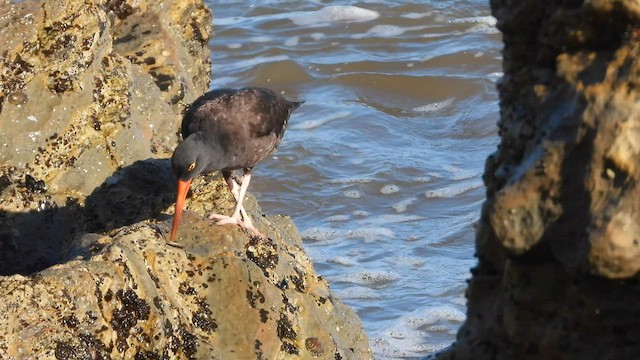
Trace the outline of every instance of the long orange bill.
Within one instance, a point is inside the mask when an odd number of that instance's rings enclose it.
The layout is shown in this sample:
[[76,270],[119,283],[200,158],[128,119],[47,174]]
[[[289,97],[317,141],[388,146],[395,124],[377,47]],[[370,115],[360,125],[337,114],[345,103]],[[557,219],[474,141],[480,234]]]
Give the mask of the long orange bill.
[[191,180],[186,181],[178,180],[178,185],[177,196],[174,215],[170,235],[170,241],[175,242],[180,220],[182,215],[184,203],[191,183]]

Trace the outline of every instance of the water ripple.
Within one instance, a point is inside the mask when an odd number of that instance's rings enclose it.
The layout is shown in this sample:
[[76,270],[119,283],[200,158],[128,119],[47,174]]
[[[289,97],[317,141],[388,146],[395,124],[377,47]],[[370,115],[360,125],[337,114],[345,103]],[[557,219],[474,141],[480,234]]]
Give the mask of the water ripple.
[[293,115],[279,151],[256,167],[250,190],[258,199],[264,212],[291,215],[301,232],[304,243],[317,271],[328,280],[334,293],[357,311],[369,335],[376,359],[420,358],[451,343],[464,317],[464,283],[474,262],[473,223],[477,221],[484,194],[482,175],[486,156],[495,150],[497,142],[498,97],[495,85],[502,75],[500,64],[502,45],[485,0],[455,0],[408,2],[399,0],[331,3],[274,0],[248,3],[231,0],[210,1],[215,11],[214,25],[215,35],[211,38],[213,87],[265,86],[306,103]]

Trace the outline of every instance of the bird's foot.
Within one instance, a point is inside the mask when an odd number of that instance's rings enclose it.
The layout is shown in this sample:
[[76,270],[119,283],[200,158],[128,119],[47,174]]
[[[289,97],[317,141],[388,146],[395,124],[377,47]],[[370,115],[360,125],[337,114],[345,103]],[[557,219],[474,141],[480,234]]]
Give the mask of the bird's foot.
[[235,224],[245,228],[246,224],[238,217],[220,215],[216,214],[216,216],[210,216],[210,219],[215,220],[217,225],[220,225]]
[[220,214],[213,213],[208,216],[209,221],[210,220],[215,220],[220,221],[231,218],[231,216],[224,215]]
[[262,240],[268,240],[268,237],[263,234],[254,226],[250,220],[243,220],[238,216],[228,216],[214,213],[209,216],[209,220],[216,220],[216,225],[221,225],[234,224],[239,226],[248,232]]

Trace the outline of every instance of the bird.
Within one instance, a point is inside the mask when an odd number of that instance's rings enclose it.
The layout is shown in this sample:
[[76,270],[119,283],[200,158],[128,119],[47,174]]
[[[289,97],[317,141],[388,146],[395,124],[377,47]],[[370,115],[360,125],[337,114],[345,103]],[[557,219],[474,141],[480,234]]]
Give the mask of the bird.
[[[210,214],[209,219],[216,220],[217,225],[236,224],[261,239],[266,241],[267,237],[256,229],[243,206],[243,200],[250,182],[253,167],[274,152],[282,140],[291,113],[305,101],[290,101],[269,89],[260,87],[247,87],[239,89],[226,88],[209,91],[198,98],[188,107],[182,120],[181,133],[183,140],[175,149],[171,161],[172,170],[177,180],[177,197],[170,235],[170,244],[176,244],[176,237],[186,197],[193,179],[201,174],[220,171],[236,201],[236,205],[232,215]],[[233,178],[233,170],[243,169],[243,173],[238,182]]]

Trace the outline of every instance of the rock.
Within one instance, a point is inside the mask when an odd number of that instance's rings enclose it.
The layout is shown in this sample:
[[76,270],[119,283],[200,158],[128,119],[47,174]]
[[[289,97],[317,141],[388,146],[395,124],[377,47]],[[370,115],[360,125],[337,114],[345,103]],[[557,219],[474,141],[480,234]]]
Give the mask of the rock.
[[635,2],[604,0],[557,2],[491,0],[491,5],[504,37],[504,77],[499,83],[501,114],[499,125],[501,140],[498,150],[487,159],[484,178],[488,193],[478,225],[476,240],[478,261],[469,285],[467,320],[458,332],[456,344],[437,357],[444,359],[637,359],[640,347],[635,339],[640,335],[640,318],[634,313],[640,298],[637,277],[640,270],[640,166],[640,109],[638,105],[640,76],[640,9]]
[[[211,28],[211,14],[201,1],[143,1],[129,2],[118,0],[86,2],[73,0],[25,1],[5,1],[0,1],[0,45],[3,50],[0,59],[0,177],[4,180],[0,204],[0,245],[2,262],[0,274],[31,273],[55,263],[63,244],[79,226],[71,207],[83,205],[87,196],[115,171],[140,159],[169,156],[177,141],[177,131],[184,106],[208,89],[210,66],[208,40]],[[33,192],[24,184],[28,177],[43,182],[46,191]],[[41,215],[28,218],[44,230],[21,222],[26,218],[14,215],[37,210]]]
[[[5,290],[0,305],[0,352],[1,358],[98,358],[245,359],[308,358],[331,359],[360,359],[371,358],[367,339],[355,314],[332,296],[325,281],[315,274],[311,263],[304,253],[298,232],[290,219],[276,216],[260,223],[269,223],[270,243],[250,239],[235,226],[216,226],[199,215],[187,211],[180,239],[184,249],[167,246],[165,241],[170,221],[138,223],[115,229],[105,234],[86,234],[76,243],[77,249],[71,249],[65,262],[28,277],[19,275],[0,277],[0,288]],[[206,185],[201,178],[195,190],[204,192]],[[213,185],[221,188],[223,181],[218,178]]]
[[199,0],[139,1],[114,0],[89,2],[82,0],[0,1],[0,134],[2,146],[0,150],[0,359],[192,359],[273,358],[372,359],[365,333],[355,313],[332,296],[326,282],[316,274],[303,250],[299,234],[290,218],[264,215],[251,195],[244,204],[259,229],[270,237],[269,243],[252,239],[237,226],[216,226],[204,218],[209,211],[231,212],[235,201],[218,174],[194,180],[179,238],[182,250],[165,244],[175,200],[175,183],[168,158],[175,145],[182,111],[187,104],[208,89],[210,65],[207,45],[211,27],[211,14]]

